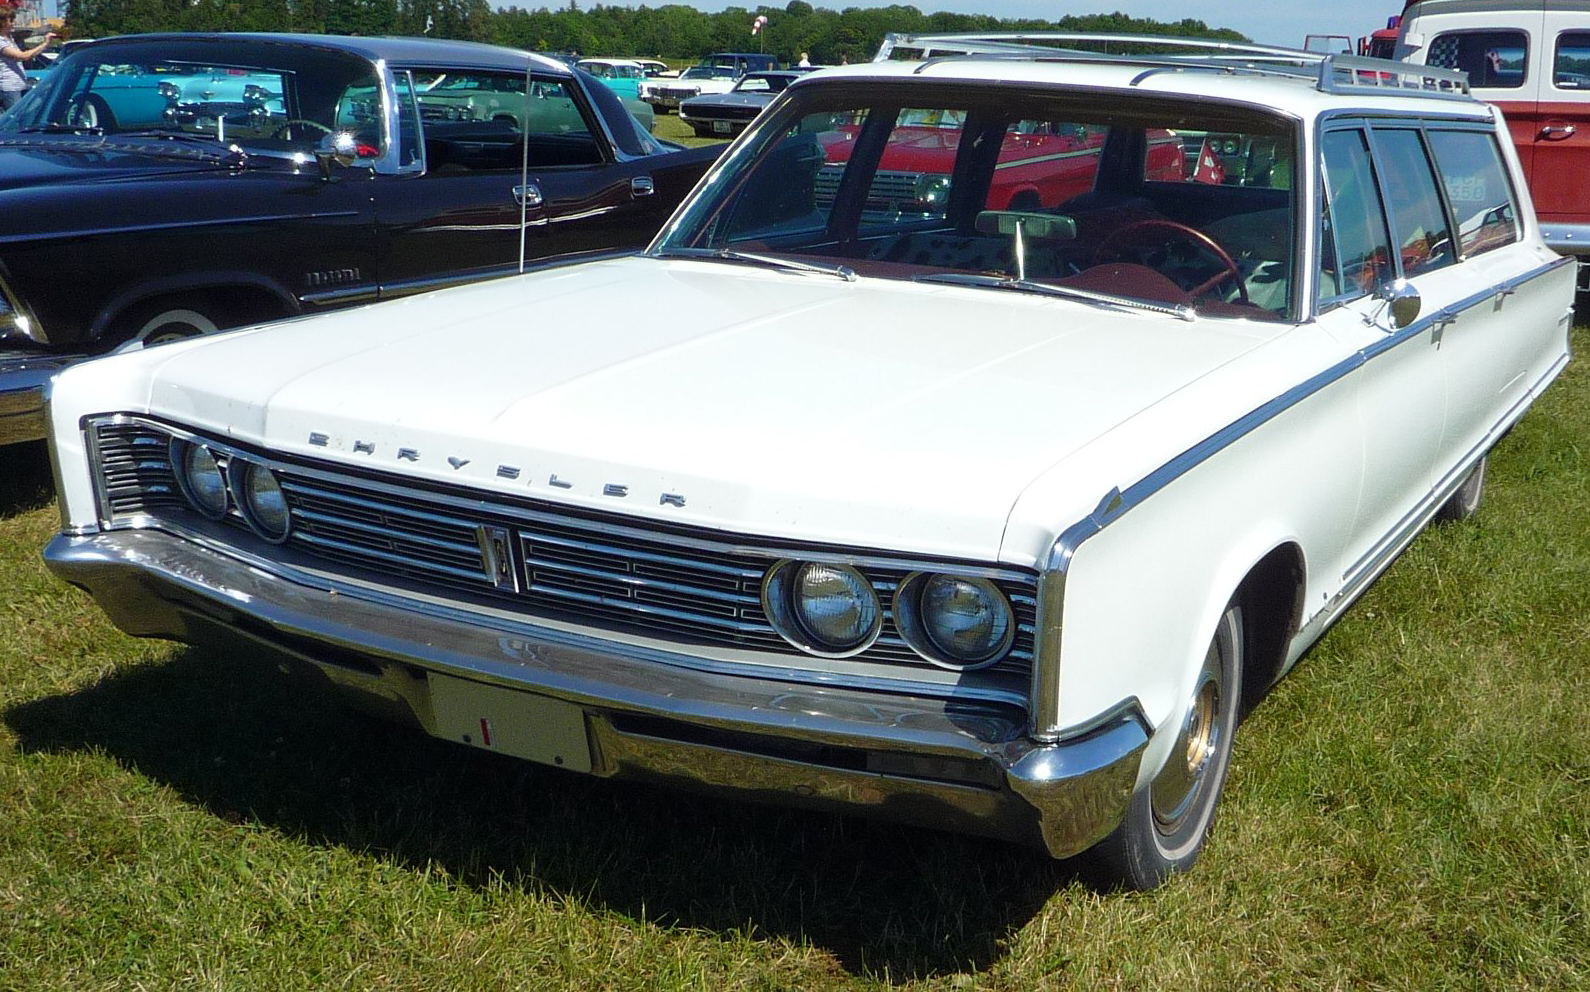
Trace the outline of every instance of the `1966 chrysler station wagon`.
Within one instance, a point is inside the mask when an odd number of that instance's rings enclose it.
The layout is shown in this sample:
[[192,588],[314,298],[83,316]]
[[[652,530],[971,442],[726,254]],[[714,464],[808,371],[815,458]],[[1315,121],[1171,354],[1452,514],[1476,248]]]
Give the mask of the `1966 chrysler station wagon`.
[[[1491,108],[1469,98],[1461,75],[1386,62],[1256,49],[1110,58],[961,39],[962,56],[851,67],[798,81],[735,144],[646,252],[91,362],[56,378],[50,415],[64,522],[46,560],[133,634],[271,648],[315,677],[443,738],[584,772],[694,786],[765,801],[865,812],[1095,857],[1127,885],[1146,887],[1193,863],[1209,831],[1241,712],[1300,656],[1431,519],[1468,517],[1478,506],[1488,451],[1565,365],[1573,269],[1543,245],[1512,151]],[[1062,202],[989,200],[1014,147],[1073,135],[1053,164],[1074,185],[1079,156],[1092,179]],[[938,155],[912,157],[919,175],[878,168],[893,147],[930,129]],[[662,303],[693,318],[672,327],[629,319]]]

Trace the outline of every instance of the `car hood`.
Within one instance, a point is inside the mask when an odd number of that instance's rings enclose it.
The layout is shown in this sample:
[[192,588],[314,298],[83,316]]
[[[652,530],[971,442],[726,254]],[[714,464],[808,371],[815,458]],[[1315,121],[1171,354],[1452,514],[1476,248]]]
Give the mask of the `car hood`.
[[74,136],[33,136],[0,136],[0,190],[64,183],[111,182],[131,177],[146,178],[154,176],[213,171],[226,168],[232,161],[217,154],[173,144],[169,145],[134,140],[86,139]]
[[721,94],[710,94],[693,98],[685,102],[693,106],[745,106],[761,108],[771,102],[774,94],[764,93],[747,93],[732,92]]
[[1220,325],[990,290],[780,272],[721,263],[636,257],[563,268],[172,346],[148,354],[150,411],[277,450],[389,471],[751,533],[986,559],[998,554],[1007,515],[1026,484],[1074,450],[1256,345],[1263,337]]

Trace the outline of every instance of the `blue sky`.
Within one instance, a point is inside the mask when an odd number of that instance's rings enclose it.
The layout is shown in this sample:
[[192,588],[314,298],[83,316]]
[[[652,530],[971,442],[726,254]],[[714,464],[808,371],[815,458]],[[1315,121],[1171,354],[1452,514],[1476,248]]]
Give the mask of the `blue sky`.
[[[1257,42],[1301,48],[1306,34],[1341,34],[1356,38],[1384,26],[1388,16],[1401,12],[1402,0],[1338,0],[1328,3],[1302,3],[1297,0],[1273,0],[1269,4],[1238,1],[1217,3],[1212,0],[1105,0],[1097,4],[1066,3],[1049,0],[832,0],[809,0],[814,6],[834,8],[888,6],[895,2],[909,3],[928,13],[940,10],[988,14],[1000,17],[1056,18],[1070,14],[1118,11],[1129,15],[1167,21],[1196,18],[1214,27],[1231,27]],[[730,6],[754,8],[758,0],[695,0],[686,4],[705,11],[719,11]],[[540,0],[515,0],[522,6],[541,6]],[[674,0],[646,0],[648,6],[658,6]],[[761,0],[767,6],[783,6],[778,0]],[[606,0],[613,5],[630,5],[621,0]]]

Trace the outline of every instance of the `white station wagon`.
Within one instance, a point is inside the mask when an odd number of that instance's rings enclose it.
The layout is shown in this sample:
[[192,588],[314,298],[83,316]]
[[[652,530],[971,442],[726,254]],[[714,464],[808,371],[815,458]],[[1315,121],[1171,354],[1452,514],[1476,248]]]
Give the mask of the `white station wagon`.
[[46,560],[132,634],[274,649],[317,680],[449,740],[582,772],[695,787],[762,801],[875,814],[1037,846],[1058,858],[1089,850],[1123,884],[1144,888],[1193,863],[1208,834],[1241,715],[1433,519],[1468,517],[1478,506],[1488,452],[1567,363],[1574,269],[1544,245],[1502,121],[1454,72],[1365,59],[1215,45],[1166,56],[1100,56],[1000,38],[959,40],[963,55],[852,66],[797,81],[730,150],[647,250],[366,308],[243,330],[86,364],[56,378],[50,411],[64,525]]

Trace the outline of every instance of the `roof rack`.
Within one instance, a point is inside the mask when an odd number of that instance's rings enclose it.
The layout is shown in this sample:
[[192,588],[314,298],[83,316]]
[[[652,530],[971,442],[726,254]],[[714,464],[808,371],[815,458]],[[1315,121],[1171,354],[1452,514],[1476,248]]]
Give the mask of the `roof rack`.
[[[1254,74],[1310,80],[1318,91],[1337,94],[1370,90],[1378,94],[1472,100],[1466,72],[1390,60],[1209,39],[1172,36],[1055,32],[1025,33],[917,34],[889,33],[873,61],[914,60],[924,62],[917,72],[944,61],[971,58],[1015,59],[1142,66],[1149,70],[1133,79],[1133,86],[1160,72],[1189,71]],[[1151,46],[1162,51],[1152,54],[1085,50],[1076,45],[1143,48]]]

